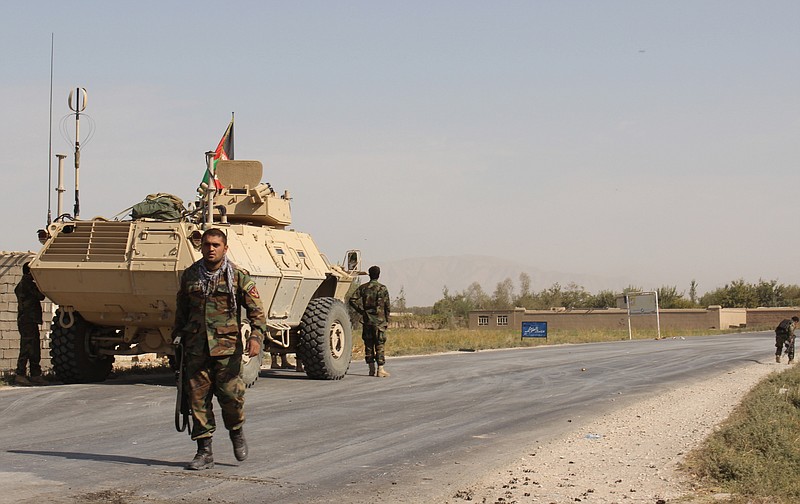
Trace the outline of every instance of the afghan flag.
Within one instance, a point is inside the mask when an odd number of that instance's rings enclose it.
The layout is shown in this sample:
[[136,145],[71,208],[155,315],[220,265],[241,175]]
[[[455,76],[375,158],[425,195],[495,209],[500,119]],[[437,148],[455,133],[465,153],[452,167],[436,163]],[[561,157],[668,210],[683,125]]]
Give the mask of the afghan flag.
[[206,170],[203,180],[200,187],[209,187],[211,178],[213,179],[215,188],[219,191],[223,186],[216,176],[216,165],[219,160],[234,160],[234,120],[232,118],[214,153],[210,166]]

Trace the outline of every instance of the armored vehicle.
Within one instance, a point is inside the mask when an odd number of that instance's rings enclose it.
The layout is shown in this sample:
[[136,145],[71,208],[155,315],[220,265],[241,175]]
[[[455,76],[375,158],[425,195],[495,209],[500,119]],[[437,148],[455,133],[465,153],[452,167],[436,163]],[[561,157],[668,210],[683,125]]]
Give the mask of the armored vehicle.
[[[57,219],[39,234],[43,247],[29,265],[41,292],[58,305],[51,332],[51,361],[57,378],[67,383],[103,381],[110,373],[115,356],[151,353],[175,356],[171,336],[181,272],[201,257],[200,244],[202,231],[213,225],[227,234],[229,259],[250,272],[258,287],[267,317],[266,352],[295,353],[310,378],[336,380],[346,375],[352,356],[352,332],[345,297],[360,268],[360,253],[356,250],[346,252],[344,265],[333,264],[320,252],[310,235],[290,229],[291,217],[289,192],[279,195],[267,183],[261,183],[263,168],[259,161],[226,160],[217,162],[216,173],[224,188],[212,191],[187,210],[179,199],[175,215],[165,218],[162,213],[131,212],[131,219],[113,220],[98,218],[86,220]],[[264,353],[257,358],[245,359],[243,377],[250,387],[258,377]],[[244,320],[242,334],[245,339],[249,328]]]

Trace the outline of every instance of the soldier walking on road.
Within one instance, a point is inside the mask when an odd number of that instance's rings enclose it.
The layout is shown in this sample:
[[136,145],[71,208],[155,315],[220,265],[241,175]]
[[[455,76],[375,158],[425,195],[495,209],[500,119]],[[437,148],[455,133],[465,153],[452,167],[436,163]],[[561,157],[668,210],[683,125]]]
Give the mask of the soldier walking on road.
[[[370,281],[358,287],[349,300],[350,306],[362,317],[362,337],[365,347],[365,359],[369,367],[369,376],[387,377],[391,375],[384,368],[385,362],[385,353],[386,331],[388,327],[390,308],[390,300],[387,288],[378,281],[381,269],[377,266],[371,266],[368,270]],[[374,367],[377,361],[377,371]]]
[[[229,261],[227,257],[227,237],[221,230],[213,228],[203,232],[201,249],[203,258],[185,270],[181,277],[173,335],[184,346],[184,360],[185,381],[192,417],[191,438],[197,442],[197,453],[186,468],[192,470],[210,469],[214,467],[211,442],[216,425],[212,407],[212,395],[216,396],[222,411],[223,422],[230,435],[236,459],[242,461],[248,457],[248,448],[243,434],[245,385],[240,375],[243,351],[252,358],[260,354],[263,344],[263,336],[266,330],[266,319],[258,291],[248,272]],[[252,330],[245,345],[240,336],[241,308],[244,308]]]
[[[17,322],[20,335],[20,342],[19,357],[17,361],[15,383],[19,385],[43,385],[47,383],[43,377],[40,363],[41,355],[40,332],[39,325],[43,323],[41,301],[45,299],[45,295],[40,292],[30,271],[29,262],[26,262],[22,267],[23,276],[14,291],[17,299]],[[26,378],[26,367],[29,363],[30,379]]]
[[788,364],[792,364],[794,358],[795,342],[795,336],[794,332],[800,320],[796,315],[790,319],[785,319],[775,328],[776,336],[776,362],[780,364],[781,356],[785,346]]

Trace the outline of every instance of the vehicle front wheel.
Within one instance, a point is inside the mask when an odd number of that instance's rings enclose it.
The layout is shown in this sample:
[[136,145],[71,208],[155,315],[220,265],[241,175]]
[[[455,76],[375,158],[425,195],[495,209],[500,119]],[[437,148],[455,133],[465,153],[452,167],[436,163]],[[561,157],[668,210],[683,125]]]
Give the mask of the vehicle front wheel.
[[315,379],[337,380],[343,378],[349,368],[352,356],[352,328],[346,307],[341,301],[330,297],[321,297],[310,300],[298,328],[299,339],[297,352],[308,376]]

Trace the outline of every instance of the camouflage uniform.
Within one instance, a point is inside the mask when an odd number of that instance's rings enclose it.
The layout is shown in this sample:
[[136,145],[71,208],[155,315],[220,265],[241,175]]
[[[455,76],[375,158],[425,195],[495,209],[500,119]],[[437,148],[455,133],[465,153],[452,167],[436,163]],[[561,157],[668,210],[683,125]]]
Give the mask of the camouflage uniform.
[[30,373],[31,377],[41,376],[42,372],[40,365],[41,351],[39,325],[43,322],[41,302],[46,297],[39,290],[31,274],[26,272],[14,290],[17,300],[17,322],[20,335],[20,349],[16,369],[16,376],[26,376],[26,364],[30,363]]
[[368,364],[374,362],[381,366],[385,365],[385,346],[390,310],[390,300],[388,290],[384,285],[373,279],[357,288],[349,300],[350,305],[362,318],[362,336],[365,346],[365,359]]
[[782,331],[776,328],[776,341],[775,345],[776,349],[776,360],[779,359],[782,353],[784,346],[786,347],[786,353],[790,362],[794,360],[795,340],[794,332],[796,328],[796,323],[790,319],[786,319],[779,325],[785,325],[785,322],[788,322],[788,331]]
[[[241,428],[245,420],[243,411],[245,387],[240,374],[242,362],[243,346],[239,331],[240,313],[231,313],[231,298],[227,279],[223,273],[213,292],[206,297],[201,279],[201,259],[185,270],[181,277],[173,336],[181,335],[184,348],[186,386],[193,418],[192,439],[210,438],[217,427],[212,407],[212,394],[216,395],[221,408],[224,425],[230,431]],[[255,283],[246,271],[232,264],[234,282],[236,286],[236,308],[243,307],[252,329],[250,337],[257,339],[262,349],[266,323],[265,314]]]

